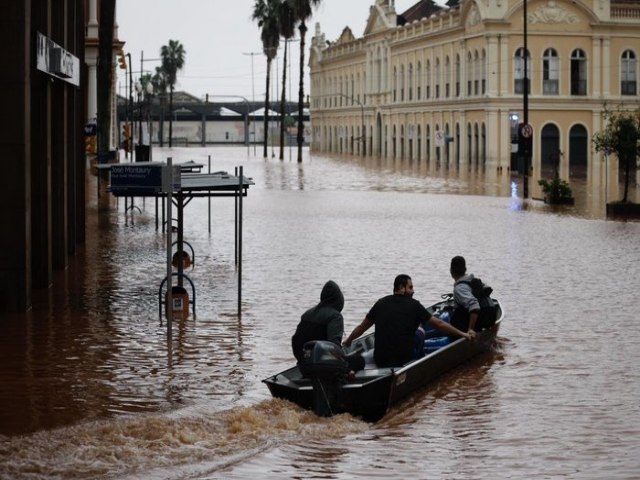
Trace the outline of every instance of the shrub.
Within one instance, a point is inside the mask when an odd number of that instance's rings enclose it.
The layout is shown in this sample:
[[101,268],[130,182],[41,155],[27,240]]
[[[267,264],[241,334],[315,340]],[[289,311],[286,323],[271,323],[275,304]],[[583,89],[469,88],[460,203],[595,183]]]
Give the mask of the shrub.
[[567,181],[560,179],[556,173],[552,180],[542,179],[538,181],[539,185],[541,186],[546,198],[551,203],[556,203],[561,200],[572,198],[572,191]]

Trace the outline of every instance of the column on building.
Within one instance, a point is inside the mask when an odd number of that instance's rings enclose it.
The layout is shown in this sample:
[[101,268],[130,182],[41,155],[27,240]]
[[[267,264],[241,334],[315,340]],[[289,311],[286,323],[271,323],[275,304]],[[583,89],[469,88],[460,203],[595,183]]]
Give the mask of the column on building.
[[[485,60],[485,65],[499,65],[498,36],[494,35],[490,35],[487,39],[487,56]],[[491,97],[496,97],[498,94],[498,76],[493,73],[493,68],[485,69],[488,78],[485,79],[487,83],[487,94]]]
[[99,27],[97,19],[97,0],[89,0],[89,20],[87,26],[87,44],[93,48],[86,48],[85,60],[88,68],[87,89],[87,121],[94,120],[97,116],[97,66]]
[[[51,183],[58,188],[52,188],[52,204],[50,205],[52,217],[52,259],[54,269],[65,269],[68,263],[67,246],[68,239],[67,234],[67,208],[68,202],[67,191],[65,187],[68,183],[68,173],[66,160],[69,154],[67,139],[71,115],[67,108],[67,97],[70,93],[67,84],[61,81],[54,81],[51,88]],[[51,13],[51,38],[58,43],[67,47],[65,40],[65,22],[64,9],[52,8]]]
[[500,163],[501,151],[499,146],[504,145],[503,132],[503,126],[500,121],[500,112],[498,109],[490,108],[486,110],[486,126],[485,130],[486,136],[486,167],[497,167]]
[[32,214],[30,177],[31,173],[31,114],[29,72],[31,65],[32,35],[24,33],[32,31],[30,23],[31,13],[31,6],[28,2],[11,8],[13,16],[9,19],[3,19],[3,27],[0,33],[0,39],[4,45],[12,45],[5,52],[7,56],[6,61],[12,68],[7,68],[0,79],[0,96],[5,112],[12,112],[12,119],[3,123],[3,127],[0,131],[0,146],[3,152],[3,172],[0,176],[0,213],[6,233],[0,236],[0,249],[3,253],[0,257],[0,310],[26,310],[31,304],[31,269],[32,265],[31,236]]
[[[610,37],[603,37],[602,40],[602,54],[603,64],[611,66],[610,68],[613,68],[613,65],[617,65],[617,61],[611,58],[611,41]],[[603,76],[602,94],[606,100],[611,94],[611,81],[612,75],[610,69],[608,69]]]
[[366,50],[366,58],[365,62],[366,66],[366,74],[367,82],[365,87],[367,91],[372,92],[376,91],[373,85],[374,79],[374,55],[371,47]]
[[455,140],[460,142],[460,166],[467,165],[468,163],[468,154],[466,136],[466,111],[463,109],[461,109],[458,114],[458,120],[460,128],[460,138]]
[[509,83],[509,73],[511,69],[511,56],[509,52],[509,44],[508,39],[503,36],[499,36],[499,44],[500,60],[498,64],[499,72],[498,70],[499,82],[499,96],[503,96],[508,95],[511,90],[511,87]]
[[594,36],[592,39],[592,57],[591,61],[593,66],[591,70],[590,88],[593,96],[595,97],[600,96],[602,87],[602,79],[610,74],[608,71],[603,71],[602,66],[603,62],[601,45],[602,41],[601,37]]

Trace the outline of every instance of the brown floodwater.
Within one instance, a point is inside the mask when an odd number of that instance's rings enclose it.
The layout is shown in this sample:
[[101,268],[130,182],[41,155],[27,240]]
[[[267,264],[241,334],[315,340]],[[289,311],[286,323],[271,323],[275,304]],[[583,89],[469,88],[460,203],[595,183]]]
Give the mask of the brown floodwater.
[[[125,211],[125,201],[103,196],[110,208],[97,208],[95,177],[89,177],[86,245],[71,259],[68,270],[56,273],[54,288],[36,293],[32,312],[0,316],[0,479],[150,479],[417,478],[460,479],[497,478],[638,478],[640,467],[640,356],[637,311],[640,222],[604,219],[604,187],[587,180],[572,182],[577,205],[553,208],[533,199],[522,203],[519,179],[504,172],[446,171],[428,165],[389,160],[317,156],[305,152],[304,162],[256,157],[245,148],[154,149],[155,159],[195,160],[232,173],[240,164],[255,183],[243,203],[242,316],[237,316],[238,272],[234,259],[234,199],[211,199],[195,199],[185,208],[185,238],[194,248],[194,265],[186,271],[197,289],[197,316],[174,322],[171,336],[159,311],[159,287],[166,273],[166,236],[156,229],[155,201],[136,199],[136,208]],[[358,324],[376,299],[391,292],[396,273],[412,275],[418,299],[429,305],[451,290],[449,259],[460,254],[467,258],[469,270],[489,282],[507,310],[496,350],[455,369],[393,408],[379,423],[369,424],[345,414],[326,420],[272,397],[260,380],[293,364],[289,340],[302,312],[318,300],[321,287],[330,278],[344,289],[346,333]]]

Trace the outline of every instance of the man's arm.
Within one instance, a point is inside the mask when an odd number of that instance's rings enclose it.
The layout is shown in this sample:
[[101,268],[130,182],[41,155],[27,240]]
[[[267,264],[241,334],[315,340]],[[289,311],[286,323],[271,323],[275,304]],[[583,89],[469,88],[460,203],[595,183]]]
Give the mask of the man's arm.
[[459,330],[450,324],[443,321],[435,316],[431,316],[429,323],[436,328],[449,334],[459,336],[471,340],[476,337],[476,332],[470,329],[466,333]]
[[366,316],[361,323],[356,327],[354,329],[351,333],[343,343],[346,347],[351,345],[352,341],[358,338],[368,330],[374,323]]
[[474,331],[475,333],[475,326],[477,322],[479,310],[469,311],[469,318],[468,331]]

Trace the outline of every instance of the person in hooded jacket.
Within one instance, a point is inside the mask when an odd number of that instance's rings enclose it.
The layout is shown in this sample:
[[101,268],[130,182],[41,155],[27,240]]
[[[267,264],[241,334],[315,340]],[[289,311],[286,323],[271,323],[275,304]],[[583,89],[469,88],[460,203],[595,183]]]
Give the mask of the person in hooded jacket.
[[325,283],[322,289],[320,296],[320,303],[304,312],[292,338],[292,345],[293,353],[298,362],[302,359],[303,351],[303,346],[306,342],[314,340],[323,340],[330,341],[341,347],[344,330],[344,320],[341,312],[344,306],[344,297],[339,286],[334,281],[330,280]]

